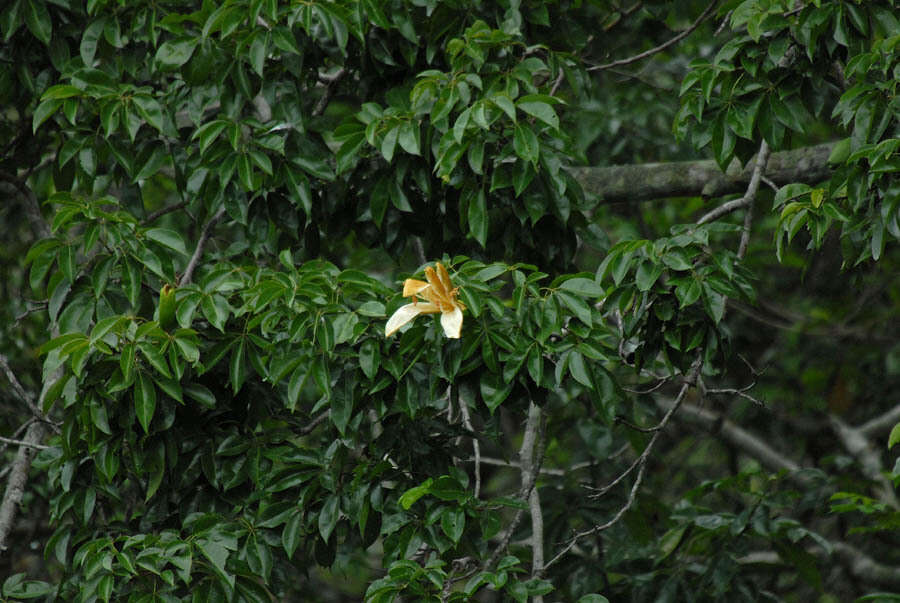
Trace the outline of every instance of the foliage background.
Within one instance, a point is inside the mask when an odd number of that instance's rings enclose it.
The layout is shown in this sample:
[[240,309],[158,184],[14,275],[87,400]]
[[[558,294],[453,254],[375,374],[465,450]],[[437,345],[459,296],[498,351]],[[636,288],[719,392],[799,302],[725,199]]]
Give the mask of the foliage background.
[[[357,2],[234,1],[197,3],[12,0],[0,12],[0,182],[4,195],[2,355],[7,381],[1,425],[8,483],[0,513],[4,598],[304,600],[630,600],[897,599],[898,583],[895,441],[900,360],[897,274],[900,29],[894,1],[595,2],[372,0]],[[466,309],[462,339],[447,340],[429,316],[388,340],[382,325],[401,304],[400,283],[437,260],[447,264]],[[695,171],[723,169],[734,178],[726,192],[691,185]],[[624,199],[612,195],[620,165],[627,165]],[[806,151],[823,142],[828,161]]]

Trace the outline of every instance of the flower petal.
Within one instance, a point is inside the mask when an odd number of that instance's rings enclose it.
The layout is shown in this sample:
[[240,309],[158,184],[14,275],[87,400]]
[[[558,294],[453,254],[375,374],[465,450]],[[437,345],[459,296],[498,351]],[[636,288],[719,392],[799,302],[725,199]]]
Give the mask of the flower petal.
[[444,330],[446,338],[460,338],[463,319],[463,315],[461,310],[458,306],[454,306],[452,311],[442,313],[441,320],[441,324]]
[[440,311],[436,305],[426,302],[421,303],[411,303],[400,307],[389,319],[385,328],[385,336],[389,337],[399,329],[420,314],[425,313],[436,313]]
[[410,297],[414,295],[421,295],[422,291],[430,287],[429,283],[415,279],[405,279],[402,296],[406,297]]

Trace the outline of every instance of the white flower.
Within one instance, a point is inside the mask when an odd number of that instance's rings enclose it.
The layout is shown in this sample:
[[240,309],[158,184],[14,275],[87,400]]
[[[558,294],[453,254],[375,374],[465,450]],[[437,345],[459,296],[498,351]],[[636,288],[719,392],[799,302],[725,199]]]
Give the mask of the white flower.
[[[447,338],[459,338],[463,320],[462,312],[466,308],[458,299],[458,288],[453,288],[447,269],[438,261],[434,267],[425,267],[426,282],[415,279],[405,279],[402,296],[412,298],[413,302],[400,307],[389,319],[385,328],[385,335],[390,336],[401,327],[414,319],[420,314],[428,314],[441,313],[441,324]],[[418,302],[418,296],[427,301]]]

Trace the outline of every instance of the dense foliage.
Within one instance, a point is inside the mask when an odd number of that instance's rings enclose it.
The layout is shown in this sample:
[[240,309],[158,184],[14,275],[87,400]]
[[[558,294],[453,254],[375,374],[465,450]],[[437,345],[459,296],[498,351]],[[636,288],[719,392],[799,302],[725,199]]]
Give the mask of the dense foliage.
[[[65,600],[543,600],[797,600],[900,599],[897,496],[900,471],[889,457],[898,429],[900,262],[900,24],[895,0],[761,0],[706,2],[399,0],[146,2],[11,0],[0,11],[0,180],[9,200],[4,209],[2,361],[9,387],[1,425],[9,484],[0,513],[2,597]],[[637,191],[666,162],[707,155],[740,183],[738,194],[676,193],[604,201],[603,166],[634,164],[626,185]],[[766,166],[818,143],[830,143],[828,162],[780,179]],[[424,313],[387,337],[385,325],[398,309],[403,320]],[[584,164],[594,164],[600,179],[582,178]],[[462,309],[461,337],[448,326]],[[30,475],[23,495],[15,477]]]

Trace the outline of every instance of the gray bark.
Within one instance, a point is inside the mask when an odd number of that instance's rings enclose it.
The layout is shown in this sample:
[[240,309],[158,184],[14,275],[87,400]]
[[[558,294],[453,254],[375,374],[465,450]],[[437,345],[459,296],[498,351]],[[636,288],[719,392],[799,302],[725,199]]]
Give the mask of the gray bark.
[[[702,196],[711,198],[733,193],[744,193],[751,179],[755,162],[750,160],[742,169],[736,159],[724,173],[712,159],[680,162],[636,164],[604,167],[583,167],[571,168],[571,172],[587,193],[598,195],[602,204],[636,202],[684,196]],[[827,160],[835,143],[825,143],[818,145],[771,154],[765,172],[766,178],[778,185],[794,182],[813,184],[827,179],[831,173]]]
[[[0,504],[0,555],[7,549],[7,539],[15,521],[17,511],[23,497],[31,463],[38,450],[32,446],[22,445],[18,450],[9,475],[6,492]],[[46,424],[41,421],[36,421],[29,426],[23,439],[27,444],[40,444],[46,434],[47,429]]]

